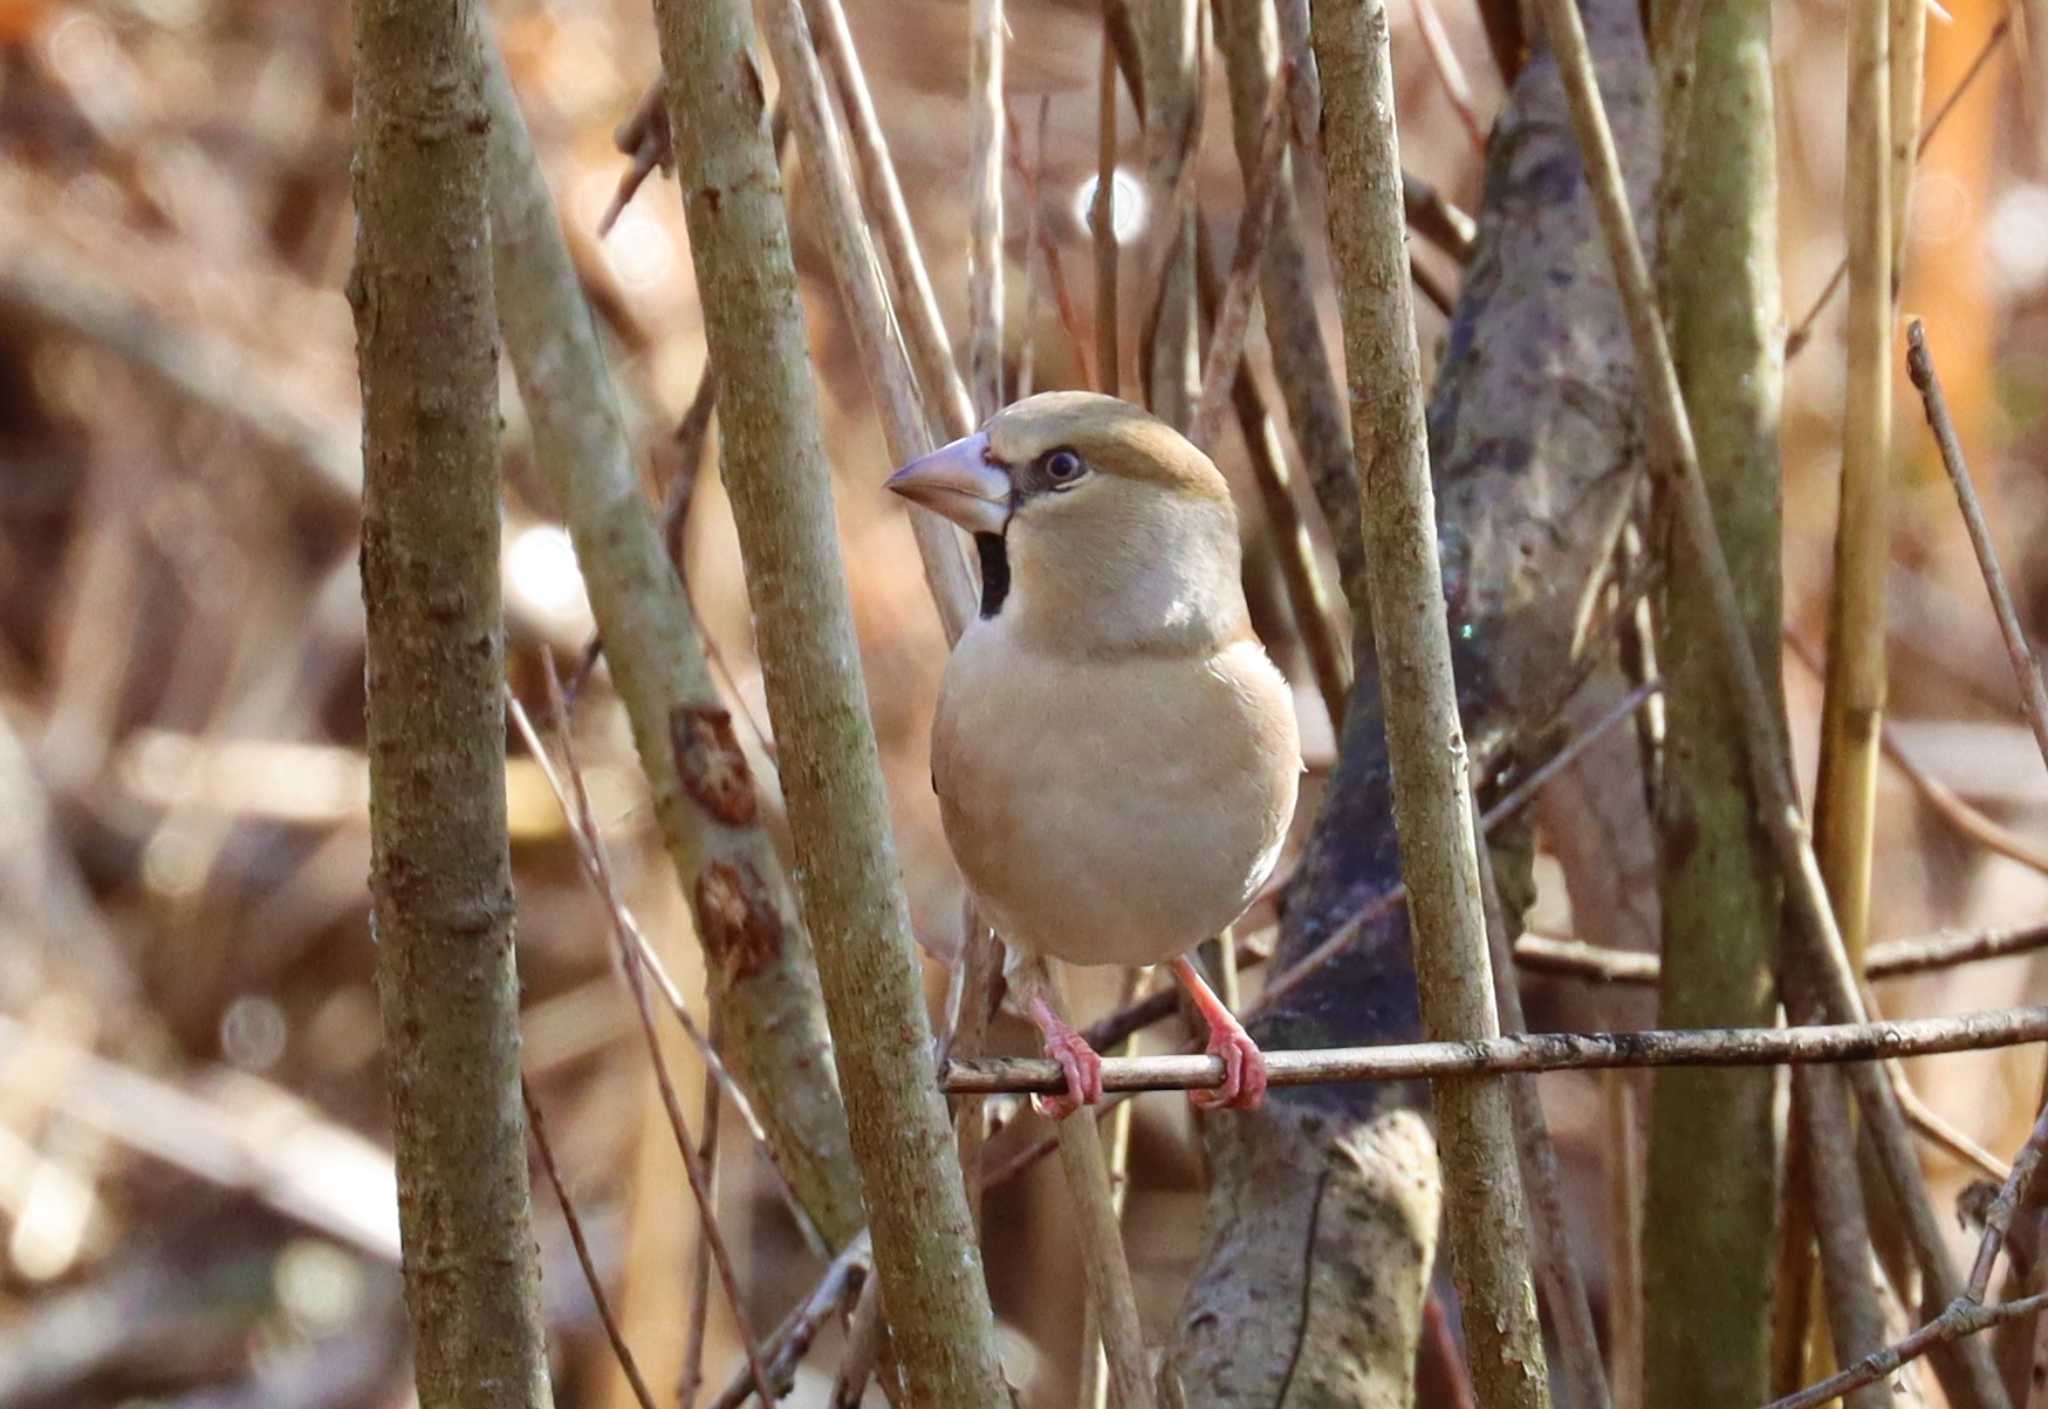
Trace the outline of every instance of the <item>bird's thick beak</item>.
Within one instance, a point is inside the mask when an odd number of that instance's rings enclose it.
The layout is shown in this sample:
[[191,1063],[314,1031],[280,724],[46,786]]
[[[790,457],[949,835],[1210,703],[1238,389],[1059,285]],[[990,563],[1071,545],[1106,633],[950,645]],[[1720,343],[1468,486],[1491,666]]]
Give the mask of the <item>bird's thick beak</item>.
[[955,441],[906,465],[886,481],[886,487],[924,507],[954,521],[972,533],[1002,534],[1008,517],[1012,490],[1009,474],[990,454],[987,433],[977,433]]

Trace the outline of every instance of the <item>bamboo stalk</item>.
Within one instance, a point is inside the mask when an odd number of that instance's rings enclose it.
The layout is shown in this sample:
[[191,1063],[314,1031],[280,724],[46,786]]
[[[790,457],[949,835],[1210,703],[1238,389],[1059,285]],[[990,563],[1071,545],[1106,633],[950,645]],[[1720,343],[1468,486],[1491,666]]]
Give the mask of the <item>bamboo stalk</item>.
[[734,0],[657,0],[656,13],[692,253],[712,358],[721,369],[722,457],[759,634],[766,693],[785,764],[785,794],[809,919],[894,1342],[913,1403],[992,1409],[1009,1401],[996,1353],[994,1326],[943,1103],[930,1081],[931,1040],[906,905],[898,883],[875,737],[863,693],[844,571],[834,539],[834,514],[779,179],[764,123],[750,9]]
[[[1990,61],[2011,30],[2012,16],[2008,12],[1994,24],[1969,65],[1937,109],[1920,128],[1914,147],[1914,161],[1924,156],[1930,144],[1952,112],[1987,68]],[[1798,354],[1809,342],[1814,326],[1838,293],[1847,274],[1847,258],[1839,262],[1805,314],[1786,337],[1786,356],[1788,360]]]
[[[1392,75],[1384,0],[1319,0],[1312,39],[1325,84],[1324,159],[1330,191],[1330,238],[1344,323],[1373,637],[1383,674],[1402,687],[1383,691],[1395,820],[1410,897],[1411,924],[1425,1030],[1436,1039],[1498,1040],[1480,893],[1468,761],[1458,712],[1440,564],[1402,208]],[[1477,1395],[1486,1409],[1549,1404],[1545,1357],[1531,1286],[1526,1218],[1506,1089],[1498,1082],[1458,1082],[1433,1087],[1448,1229]]]
[[1886,577],[1891,558],[1890,518],[1891,260],[1889,29],[1886,6],[1867,0],[1851,7],[1846,221],[1849,239],[1849,326],[1840,506],[1835,543],[1819,769],[1814,808],[1815,848],[1851,966],[1859,969],[1868,938],[1870,875],[1881,726],[1886,694]]
[[1925,74],[1925,32],[1929,0],[1888,0],[1888,137],[1890,148],[1888,180],[1890,254],[1889,289],[1895,310],[1903,288],[1910,244],[1911,199],[1920,134]]
[[1415,0],[1414,11],[1418,31],[1431,69],[1464,130],[1474,152],[1483,152],[1486,144],[1486,134],[1477,117],[1471,87],[1432,0]]

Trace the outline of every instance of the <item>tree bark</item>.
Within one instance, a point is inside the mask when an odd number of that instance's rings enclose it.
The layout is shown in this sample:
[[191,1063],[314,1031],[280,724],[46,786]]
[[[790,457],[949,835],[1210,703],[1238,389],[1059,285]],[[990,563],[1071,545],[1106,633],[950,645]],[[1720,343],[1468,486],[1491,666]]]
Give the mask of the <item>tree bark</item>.
[[[1633,352],[1573,140],[1556,61],[1540,47],[1517,76],[1490,143],[1478,236],[1448,335],[1428,421],[1461,713],[1476,756],[1498,758],[1507,742],[1550,719],[1576,678],[1572,648],[1588,594],[1600,579],[1636,486],[1639,436]],[[1207,1234],[1171,1356],[1191,1405],[1293,1408],[1409,1404],[1438,1207],[1427,1127],[1412,1114],[1424,1095],[1417,1084],[1275,1089],[1262,1110],[1205,1129],[1214,1174]],[[1276,971],[1301,961],[1397,883],[1380,670],[1363,622],[1336,773],[1284,908]],[[1251,1025],[1267,1050],[1414,1041],[1420,1028],[1407,914],[1397,906]],[[1646,223],[1657,150],[1655,101],[1634,0],[1588,0],[1588,17]],[[1360,1309],[1336,1312],[1328,1296],[1346,1287]],[[1249,1355],[1248,1346],[1283,1346],[1278,1355]]]
[[407,1300],[414,1330],[418,1393],[424,1409],[548,1409],[552,1399],[546,1369],[519,1080],[518,996],[505,805],[497,380],[484,173],[487,127],[476,48],[477,9],[468,0],[425,6],[394,0],[359,0],[355,13],[356,262],[349,288],[357,326],[365,466],[361,568],[367,616],[367,722],[372,828],[372,924],[392,1108]]
[[[1774,706],[1782,717],[1777,661],[1781,615],[1778,413],[1782,372],[1769,0],[1709,4],[1700,18],[1684,160],[1670,179],[1678,199],[1667,211],[1669,313],[1682,386],[1697,432],[1701,467],[1748,628]],[[1646,1403],[1676,1408],[1762,1402],[1768,1395],[1769,1308],[1777,1197],[1778,1136],[1773,1117],[1776,1073],[1667,1071],[1656,1078],[1651,1112],[1644,1242]],[[1667,741],[1660,802],[1663,914],[1660,1021],[1666,1027],[1769,1026],[1774,1022],[1782,887],[1770,839],[1756,817],[1733,692],[1713,647],[1705,567],[1683,538],[1671,545],[1658,651],[1666,681]]]
[[734,0],[657,0],[656,9],[678,172],[712,360],[722,370],[722,459],[756,618],[768,704],[778,740],[804,911],[814,940],[886,1306],[911,1403],[942,1409],[994,1409],[1009,1402],[996,1354],[994,1325],[944,1102],[934,1079],[931,1034],[888,822],[877,747],[862,683],[790,247],[787,212],[768,131],[750,8]]
[[[1312,36],[1325,91],[1325,161],[1331,201],[1331,247],[1344,323],[1374,643],[1387,688],[1383,692],[1393,813],[1407,886],[1424,1029],[1434,1041],[1492,1037],[1498,1032],[1478,873],[1468,756],[1453,673],[1406,249],[1387,15],[1383,0],[1323,0],[1315,6]],[[1461,1300],[1475,1390],[1484,1409],[1548,1406],[1547,1372],[1530,1273],[1528,1223],[1505,1084],[1496,1082],[1437,1082],[1432,1089],[1454,1276]]]

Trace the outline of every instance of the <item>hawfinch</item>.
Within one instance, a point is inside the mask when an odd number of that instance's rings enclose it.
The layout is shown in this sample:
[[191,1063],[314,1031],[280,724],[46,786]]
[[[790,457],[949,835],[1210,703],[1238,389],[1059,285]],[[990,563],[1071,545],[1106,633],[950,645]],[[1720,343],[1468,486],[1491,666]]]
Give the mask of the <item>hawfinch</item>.
[[[1162,421],[1119,399],[1085,392],[1032,395],[995,415],[979,430],[900,469],[887,487],[967,528],[979,548],[983,601],[946,666],[932,737],[932,777],[948,841],[975,905],[1015,952],[1088,965],[1148,965],[1167,960],[1210,1026],[1208,1050],[1224,1057],[1227,1078],[1220,1090],[1189,1093],[1198,1106],[1255,1107],[1266,1088],[1265,1062],[1253,1041],[1185,955],[1242,915],[1274,868],[1295,805],[1302,764],[1291,690],[1252,632],[1241,584],[1237,515],[1223,476],[1202,452]],[[1101,1098],[1100,1060],[1034,984],[1026,1005],[1069,1081],[1066,1094],[1045,1104],[1056,1117]]]

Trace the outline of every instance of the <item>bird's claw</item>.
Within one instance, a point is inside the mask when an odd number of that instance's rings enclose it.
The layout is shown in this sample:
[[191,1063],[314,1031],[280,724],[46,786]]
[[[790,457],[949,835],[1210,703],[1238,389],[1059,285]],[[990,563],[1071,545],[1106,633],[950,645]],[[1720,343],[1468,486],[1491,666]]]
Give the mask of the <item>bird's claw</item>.
[[1048,1035],[1044,1048],[1045,1054],[1059,1065],[1066,1078],[1066,1091],[1056,1095],[1037,1095],[1034,1099],[1041,1113],[1055,1121],[1064,1119],[1082,1106],[1099,1103],[1103,1097],[1102,1059],[1076,1031],[1069,1030]]
[[1206,1051],[1222,1058],[1225,1066],[1224,1082],[1218,1087],[1209,1089],[1189,1089],[1190,1103],[1199,1110],[1233,1109],[1246,1110],[1256,1109],[1262,1102],[1268,1085],[1267,1065],[1262,1052],[1244,1028],[1234,1025],[1227,1027],[1219,1025],[1212,1027]]

